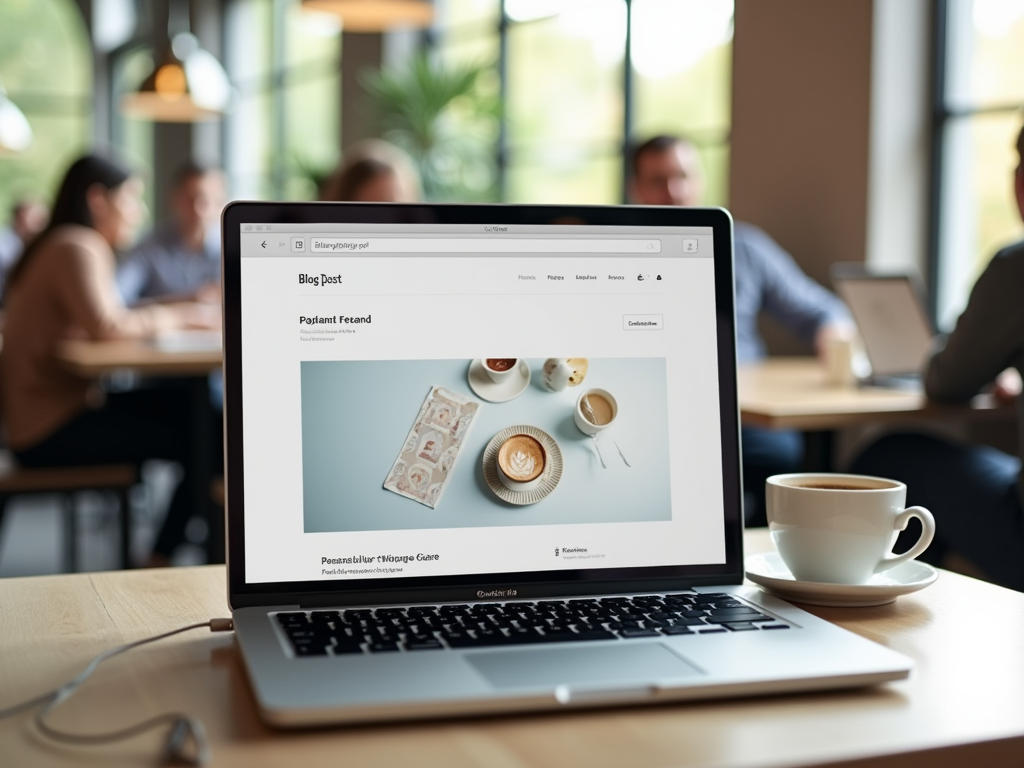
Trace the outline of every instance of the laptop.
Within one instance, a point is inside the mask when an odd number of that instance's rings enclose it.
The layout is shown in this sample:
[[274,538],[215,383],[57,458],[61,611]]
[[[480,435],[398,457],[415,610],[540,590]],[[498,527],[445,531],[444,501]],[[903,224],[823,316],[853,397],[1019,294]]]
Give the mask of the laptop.
[[908,676],[911,660],[743,584],[741,481],[736,381],[731,217],[722,209],[553,206],[235,202],[223,214],[223,258],[228,589],[237,640],[262,718],[285,727],[649,703],[869,685]]
[[909,273],[872,269],[862,264],[845,263],[832,266],[831,277],[837,292],[847,305],[854,319],[870,365],[870,374],[862,376],[862,382],[871,385],[905,388],[920,387],[922,371],[931,351],[934,332],[922,302],[922,293],[916,277]]

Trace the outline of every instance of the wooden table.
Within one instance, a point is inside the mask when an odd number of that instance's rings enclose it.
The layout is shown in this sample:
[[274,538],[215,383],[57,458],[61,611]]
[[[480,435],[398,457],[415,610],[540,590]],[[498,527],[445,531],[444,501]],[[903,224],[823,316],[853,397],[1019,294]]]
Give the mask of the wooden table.
[[[908,680],[851,692],[802,694],[753,699],[400,725],[277,732],[260,723],[231,636],[198,630],[133,651],[109,662],[57,714],[54,722],[68,729],[98,730],[173,709],[201,717],[212,741],[214,766],[442,766],[446,768],[535,768],[651,766],[735,766],[744,768],[823,765],[852,767],[1019,766],[1024,762],[1024,595],[944,571],[934,586],[887,606],[855,609],[811,608],[814,613],[914,658],[918,665]],[[189,623],[227,615],[223,566],[0,579],[0,708],[51,688],[78,672],[92,655],[111,646]],[[150,766],[163,737],[151,734],[115,746],[72,748],[53,745],[38,736],[27,713],[0,722],[0,762],[6,766]],[[748,551],[771,547],[764,530],[747,532]]]
[[815,358],[796,357],[792,358],[773,358],[740,367],[738,371],[739,408],[742,425],[768,428],[804,431],[809,471],[830,469],[834,431],[847,427],[876,424],[948,423],[985,420],[1011,421],[1016,418],[1016,409],[1011,405],[999,404],[991,396],[979,395],[968,406],[931,403],[922,392],[874,387],[838,387],[827,384],[824,369]]
[[827,384],[822,366],[815,358],[795,357],[791,358],[770,358],[758,363],[742,366],[738,370],[739,403],[742,423],[749,425],[775,429],[816,430],[837,428],[866,423],[891,423],[958,418],[968,415],[972,418],[1011,418],[1016,412],[1012,406],[998,404],[989,396],[979,396],[968,405],[946,405],[930,402],[922,392],[865,386],[843,388]]
[[165,351],[150,343],[140,340],[100,341],[66,341],[57,349],[57,357],[70,370],[85,378],[94,378],[119,371],[130,370],[146,376],[204,376],[221,368],[223,352],[219,349],[210,349],[187,351]]
[[188,389],[192,419],[190,430],[192,435],[189,456],[190,500],[192,509],[204,511],[208,529],[206,543],[207,563],[223,563],[225,558],[224,524],[219,510],[211,509],[211,491],[215,460],[208,429],[209,397],[208,375],[222,367],[222,349],[207,349],[169,352],[143,340],[99,341],[66,341],[57,349],[57,357],[69,370],[85,378],[98,378],[122,371],[131,371],[144,376],[181,378]]

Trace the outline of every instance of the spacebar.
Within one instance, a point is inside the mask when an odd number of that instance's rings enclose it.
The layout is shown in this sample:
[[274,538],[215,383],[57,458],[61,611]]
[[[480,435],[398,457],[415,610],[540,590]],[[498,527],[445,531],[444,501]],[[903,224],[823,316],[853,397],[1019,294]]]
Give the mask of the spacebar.
[[580,633],[562,633],[546,635],[539,634],[506,636],[502,635],[496,635],[477,638],[464,637],[445,639],[451,648],[468,648],[570,642],[578,641],[611,640],[618,639],[614,633],[602,630],[594,630]]

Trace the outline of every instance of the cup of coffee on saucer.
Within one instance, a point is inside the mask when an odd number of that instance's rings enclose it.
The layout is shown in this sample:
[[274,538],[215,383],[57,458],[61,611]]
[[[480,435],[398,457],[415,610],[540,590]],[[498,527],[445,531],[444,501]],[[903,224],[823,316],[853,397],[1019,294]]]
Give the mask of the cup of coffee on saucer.
[[578,397],[574,411],[574,420],[576,425],[583,433],[592,437],[607,429],[614,422],[618,415],[618,403],[614,396],[606,390],[596,388],[587,390]]
[[[935,521],[930,512],[922,507],[905,507],[907,486],[895,480],[868,476],[821,473],[795,473],[770,477],[767,481],[766,505],[770,536],[784,564],[798,581],[853,585],[867,584],[872,577],[916,558],[929,546],[935,534]],[[923,530],[919,539],[907,552],[897,555],[891,552],[899,532],[905,528],[912,517],[921,521]]]
[[516,371],[518,363],[518,359],[510,358],[483,358],[484,370],[490,379],[497,384],[502,384],[512,376]]
[[541,442],[535,437],[525,434],[516,434],[506,438],[498,449],[496,465],[498,477],[502,484],[511,491],[526,492],[536,489],[541,483],[547,460],[547,453]]

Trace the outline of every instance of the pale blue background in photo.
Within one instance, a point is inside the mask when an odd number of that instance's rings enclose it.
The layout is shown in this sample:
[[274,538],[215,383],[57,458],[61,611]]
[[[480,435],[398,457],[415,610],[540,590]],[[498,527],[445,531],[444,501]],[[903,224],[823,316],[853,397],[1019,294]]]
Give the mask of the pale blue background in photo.
[[[607,469],[601,468],[592,439],[580,433],[572,418],[579,387],[552,394],[543,388],[540,359],[529,359],[532,381],[522,395],[507,403],[483,402],[436,510],[382,488],[431,387],[437,385],[478,400],[467,382],[470,360],[301,362],[304,518],[305,532],[317,532],[658,521],[671,520],[668,443],[666,366],[663,358],[619,359],[593,358],[583,388],[604,388],[618,398],[620,413],[614,424],[599,438]],[[533,505],[515,506],[498,499],[487,486],[482,471],[482,453],[493,436],[506,427],[523,424],[536,426],[551,435],[561,447],[564,463],[562,479],[550,496]],[[617,441],[632,467],[626,467],[611,440]]]

